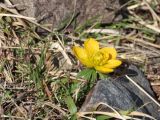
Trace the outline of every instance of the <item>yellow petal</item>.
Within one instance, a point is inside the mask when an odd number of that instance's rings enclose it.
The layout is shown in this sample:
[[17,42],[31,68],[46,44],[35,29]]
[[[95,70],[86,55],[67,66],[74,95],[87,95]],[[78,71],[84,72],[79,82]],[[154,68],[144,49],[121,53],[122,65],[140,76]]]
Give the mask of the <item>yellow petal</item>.
[[110,55],[110,59],[115,59],[117,56],[117,52],[115,48],[111,48],[107,47],[109,48],[105,47],[99,50],[102,51],[104,53],[108,53]]
[[113,72],[113,69],[107,68],[103,66],[96,66],[95,69],[100,72],[103,73],[109,73]]
[[87,39],[84,43],[84,48],[85,48],[87,52],[90,57],[93,55],[95,54],[93,53],[97,53],[95,52],[99,51],[99,44],[95,39],[91,38]]
[[122,63],[120,60],[112,59],[108,61],[107,64],[104,65],[104,67],[113,69],[114,68],[115,68],[121,65]]
[[74,46],[72,49],[75,55],[80,62],[84,65],[88,67],[93,67],[93,64],[89,61],[87,53],[85,49],[83,48]]

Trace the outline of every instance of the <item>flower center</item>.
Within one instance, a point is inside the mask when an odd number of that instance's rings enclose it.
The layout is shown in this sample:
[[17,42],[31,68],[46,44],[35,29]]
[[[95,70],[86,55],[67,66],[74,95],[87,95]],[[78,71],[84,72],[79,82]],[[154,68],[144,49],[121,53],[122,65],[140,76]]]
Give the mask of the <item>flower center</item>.
[[109,54],[101,52],[101,51],[97,52],[93,57],[93,59],[92,59],[95,66],[100,65],[100,66],[106,64],[109,58]]

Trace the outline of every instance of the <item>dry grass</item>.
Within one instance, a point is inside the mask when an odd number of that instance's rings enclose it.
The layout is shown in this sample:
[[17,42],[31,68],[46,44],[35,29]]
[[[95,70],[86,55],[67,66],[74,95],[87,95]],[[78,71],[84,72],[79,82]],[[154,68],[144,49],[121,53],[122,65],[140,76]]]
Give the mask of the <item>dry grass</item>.
[[[155,0],[151,1],[147,0],[141,0],[129,3],[127,8],[129,13],[128,17],[122,21],[103,27],[96,23],[92,27],[88,28],[79,26],[80,30],[74,31],[75,33],[66,34],[59,32],[53,31],[35,22],[33,18],[26,17],[21,15],[14,9],[9,8],[3,4],[0,4],[0,19],[0,76],[0,114],[2,119],[40,119],[44,120],[59,119],[74,119],[83,117],[89,119],[94,120],[95,115],[106,115],[114,118],[125,119],[131,119],[130,115],[138,115],[150,117],[151,119],[155,119],[142,113],[137,113],[134,111],[128,114],[123,114],[119,113],[115,110],[111,113],[97,111],[93,112],[86,112],[82,113],[78,112],[88,92],[95,83],[87,81],[81,78],[76,78],[77,74],[82,68],[82,67],[73,56],[71,49],[74,44],[80,44],[88,37],[93,37],[99,40],[101,46],[112,46],[116,47],[119,53],[119,58],[130,63],[135,64],[143,70],[146,76],[150,81],[152,86],[156,93],[158,98],[160,97],[160,52],[160,13],[158,12],[160,4]],[[49,32],[47,36],[42,36],[36,33],[36,27],[39,27]],[[8,0],[7,0],[7,4],[11,5]]]

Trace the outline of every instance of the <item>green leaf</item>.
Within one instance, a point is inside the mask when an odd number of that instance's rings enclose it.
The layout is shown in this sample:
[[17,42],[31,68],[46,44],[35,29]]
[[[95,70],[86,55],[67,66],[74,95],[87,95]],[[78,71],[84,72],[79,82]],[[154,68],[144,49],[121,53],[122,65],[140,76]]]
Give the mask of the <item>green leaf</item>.
[[93,70],[91,74],[91,81],[94,82],[97,80],[97,74],[96,70]]
[[77,120],[77,115],[75,114],[73,114],[70,119],[71,120]]
[[81,77],[85,76],[87,73],[88,71],[89,73],[90,69],[85,69],[81,71],[77,74],[78,79],[80,77]]
[[91,68],[86,68],[88,69],[82,70],[82,71],[78,73],[77,78],[83,78],[91,82],[92,83],[96,81],[97,79],[97,71],[95,69]]
[[69,90],[71,94],[72,93],[75,93],[75,90],[79,88],[80,84],[81,83],[76,82],[78,83],[72,83]]
[[107,77],[107,75],[102,73],[98,72],[100,80],[101,79],[106,79]]
[[100,115],[96,117],[96,120],[108,120],[113,117],[102,115]]
[[91,80],[91,77],[93,73],[94,70],[95,72],[95,70],[91,68],[86,68],[88,69],[82,70],[82,71],[78,73],[77,77],[80,78],[81,77],[88,80]]
[[71,96],[67,96],[64,100],[65,100],[65,104],[66,103],[70,113],[73,115],[74,114],[77,112],[77,108]]

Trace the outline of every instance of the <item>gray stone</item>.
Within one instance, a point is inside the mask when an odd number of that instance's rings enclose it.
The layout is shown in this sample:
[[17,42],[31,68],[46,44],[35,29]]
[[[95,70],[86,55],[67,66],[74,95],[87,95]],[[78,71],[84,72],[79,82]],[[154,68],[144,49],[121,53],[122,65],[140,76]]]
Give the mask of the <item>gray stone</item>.
[[22,14],[26,16],[34,17],[41,23],[46,24],[50,24],[53,26],[51,27],[56,27],[60,26],[61,23],[63,23],[68,20],[67,25],[73,17],[77,18],[77,23],[85,23],[87,19],[88,20],[96,17],[97,18],[93,20],[95,21],[99,21],[103,23],[109,23],[122,19],[122,15],[120,14],[121,4],[122,4],[129,0],[11,0],[12,3],[16,5],[16,7],[20,12]]
[[[158,110],[160,110],[160,108],[149,98],[140,90],[124,76],[122,76],[115,79],[100,80],[93,89],[88,95],[85,101],[80,110],[81,111],[91,111],[95,109],[97,103],[102,102],[107,104],[118,110],[137,110],[137,111],[145,113],[154,117],[157,119],[160,119],[160,115]],[[131,64],[127,70],[126,69],[126,74],[132,79],[139,85],[148,93],[154,98],[156,99],[148,81],[143,74],[136,66],[132,65]],[[103,105],[103,110],[107,111],[107,110]]]

